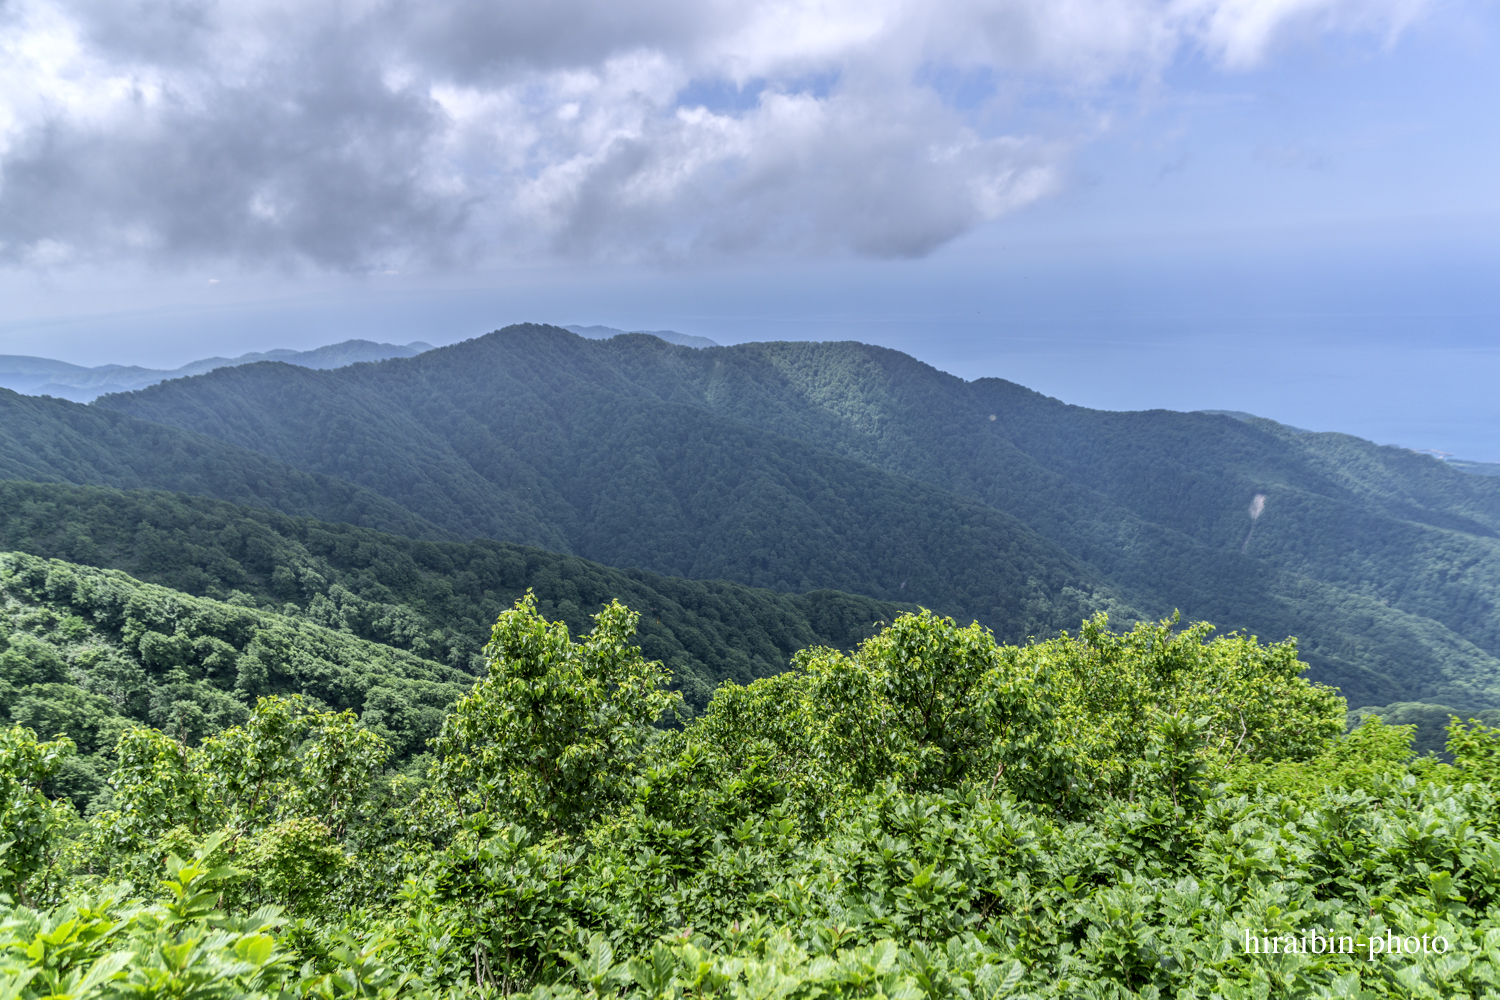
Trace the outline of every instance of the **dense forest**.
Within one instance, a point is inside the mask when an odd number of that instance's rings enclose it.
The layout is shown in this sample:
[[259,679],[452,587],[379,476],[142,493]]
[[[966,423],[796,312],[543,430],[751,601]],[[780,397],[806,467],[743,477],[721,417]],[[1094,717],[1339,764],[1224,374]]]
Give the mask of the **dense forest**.
[[[285,441],[289,464],[310,468],[327,465],[331,474],[391,495],[431,522],[461,534],[518,541],[622,566],[699,579],[723,579],[780,590],[837,589],[887,600],[911,600],[985,622],[1010,638],[1023,638],[1038,627],[1026,617],[1036,598],[1055,599],[1065,588],[1095,594],[1102,608],[1120,602],[1096,577],[1061,549],[994,507],[686,407],[629,407],[609,399],[555,401],[569,422],[593,425],[565,441],[559,428],[517,400],[496,408],[486,398],[473,398],[470,412],[453,413],[456,396],[442,389],[434,408],[447,411],[438,427],[426,426],[401,407],[346,385],[331,397],[299,382],[314,371],[271,366],[274,386],[245,387],[270,411],[295,411],[288,420],[236,412],[243,400],[204,400],[218,418],[181,417],[208,432],[242,424],[266,451]],[[480,410],[513,423],[499,433],[474,422]],[[1054,630],[1070,623],[1070,613],[1044,625]],[[320,452],[320,460],[305,462],[307,448]]]
[[[694,515],[678,519],[678,506],[637,495],[604,474],[575,481],[579,498],[591,494],[603,513],[594,528],[610,565],[702,580],[726,580],[791,593],[836,589],[891,602],[923,603],[984,621],[1012,640],[1055,631],[1098,609],[1129,619],[1135,612],[1079,562],[998,510],[832,455],[832,468],[805,448],[788,455],[782,442],[731,442],[709,468],[673,462],[670,483],[692,492]],[[569,553],[576,550],[557,530],[531,530],[511,517],[518,504],[443,460],[443,449],[435,439],[393,436],[383,445],[350,437],[350,455],[364,447],[398,458],[399,468],[372,454],[355,462],[372,471],[355,475],[385,486],[400,480],[433,502],[416,505],[445,518],[440,525],[421,513],[385,516],[393,501],[343,479],[307,472],[203,435],[55,400],[13,397],[21,419],[0,423],[0,457],[13,456],[0,473],[9,477],[126,487],[155,487],[426,538],[497,538]],[[306,433],[330,442],[342,424],[331,414]],[[554,495],[543,505],[556,518],[566,513],[570,502]],[[690,425],[673,422],[656,428],[670,437]],[[307,369],[271,364],[277,373],[317,374]],[[468,515],[456,516],[447,504],[454,495]],[[641,473],[634,481],[650,487],[649,476]],[[202,453],[202,469],[195,473],[194,457]]]
[[[88,746],[21,726],[1,730],[0,983],[17,1000],[69,997],[529,997],[535,1000],[833,997],[944,1000],[1015,997],[1490,997],[1500,990],[1500,787],[1500,730],[1452,721],[1446,761],[1411,754],[1411,730],[1371,718],[1346,735],[1344,699],[1305,678],[1294,648],[1165,622],[1112,633],[1102,615],[1072,634],[1016,646],[927,612],[900,615],[853,651],[807,648],[783,674],[718,688],[706,710],[687,720],[667,669],[632,645],[638,615],[612,602],[577,639],[526,595],[497,619],[478,679],[444,716],[424,758],[405,766],[380,723],[294,693],[246,647],[237,673],[265,691],[229,728],[197,737],[124,719],[118,696],[93,694],[116,712]],[[121,671],[131,640],[178,685],[199,642],[240,630],[299,629],[298,642],[327,650],[334,687],[350,690],[364,679],[338,677],[336,632],[131,583],[121,574],[12,555],[5,559],[7,665],[43,662],[42,645],[67,652],[72,673]],[[109,729],[110,784],[81,814],[57,786]],[[177,602],[174,640],[138,611]],[[405,655],[383,665],[417,674],[442,669]]]
[[297,694],[316,707],[359,713],[363,727],[381,736],[398,760],[420,750],[435,736],[445,711],[473,684],[473,674],[295,616],[199,598],[132,579],[124,574],[14,553],[0,553],[0,700],[11,721],[44,733],[68,735],[80,750],[54,788],[82,809],[103,793],[117,734],[133,725],[149,724],[187,745],[246,721],[257,697]]
[[618,598],[643,612],[639,641],[644,654],[667,664],[688,706],[700,710],[723,679],[744,683],[782,671],[795,653],[811,645],[848,649],[909,607],[831,591],[794,594],[619,570],[533,548],[482,540],[469,543],[430,542],[171,493],[0,481],[0,549],[124,571],[134,577],[202,597],[303,620],[470,672],[479,670],[480,650],[497,615],[527,591],[535,593],[540,611],[578,631],[586,629],[592,611]]
[[1335,434],[1300,434],[1266,421],[1209,414],[1104,412],[1069,406],[997,378],[965,382],[893,351],[857,344],[754,344],[693,350],[639,334],[592,342],[552,327],[516,327],[412,358],[321,372],[264,363],[101,399],[95,406],[193,430],[383,495],[447,531],[532,544],[618,566],[795,591],[826,588],[915,603],[989,626],[1010,642],[1069,625],[1066,613],[1040,623],[1023,608],[1079,591],[1122,622],[1174,612],[1276,639],[1296,635],[1316,678],[1339,687],[1358,706],[1422,700],[1474,711],[1500,706],[1500,479],[1464,474],[1432,458]]
[[343,481],[298,470],[258,452],[233,446],[191,431],[135,419],[113,412],[47,397],[26,396],[0,388],[0,479],[99,485],[127,489],[147,487],[204,496],[305,516],[366,526],[422,538],[453,538],[452,534],[430,524],[386,497]]

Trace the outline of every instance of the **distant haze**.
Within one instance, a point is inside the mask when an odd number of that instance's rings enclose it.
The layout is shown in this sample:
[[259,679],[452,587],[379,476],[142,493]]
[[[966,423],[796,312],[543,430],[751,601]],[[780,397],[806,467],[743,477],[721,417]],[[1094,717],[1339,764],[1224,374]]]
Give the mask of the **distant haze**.
[[308,351],[278,349],[260,353],[248,353],[235,358],[206,358],[169,370],[155,370],[132,365],[107,365],[89,368],[50,359],[21,356],[0,356],[0,386],[33,395],[48,395],[86,403],[106,393],[133,391],[170,379],[202,374],[219,368],[265,361],[278,361],[310,368],[334,368],[355,363],[413,356],[432,347],[418,341],[407,345],[380,344],[361,340],[350,340]]
[[[714,341],[705,337],[687,335],[668,330],[628,331],[649,334],[671,343],[697,348],[720,346]],[[570,325],[563,328],[589,339],[608,339],[615,336],[625,335],[627,331],[599,325],[587,326]]]

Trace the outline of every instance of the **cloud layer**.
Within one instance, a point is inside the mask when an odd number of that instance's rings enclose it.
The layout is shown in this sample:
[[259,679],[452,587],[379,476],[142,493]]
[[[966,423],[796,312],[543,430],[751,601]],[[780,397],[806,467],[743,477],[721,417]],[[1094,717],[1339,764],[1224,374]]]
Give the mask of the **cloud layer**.
[[[729,0],[182,0],[0,0],[0,262],[27,269],[116,260],[228,260],[282,266],[382,269],[545,255],[615,259],[795,252],[919,255],[986,221],[1057,190],[1070,147],[1086,137],[1086,110],[1109,88],[1147,80],[1189,50],[1232,70],[1257,65],[1284,37],[1334,31],[1390,36],[1420,12],[1419,0]],[[1005,113],[1020,92],[1079,110],[1077,127],[1017,134]]]

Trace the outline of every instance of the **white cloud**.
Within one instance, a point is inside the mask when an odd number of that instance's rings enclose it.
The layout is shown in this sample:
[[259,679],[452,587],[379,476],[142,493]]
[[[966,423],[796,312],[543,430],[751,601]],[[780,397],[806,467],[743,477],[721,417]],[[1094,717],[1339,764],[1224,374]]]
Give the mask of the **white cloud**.
[[555,254],[617,258],[779,252],[922,253],[983,222],[1056,191],[1073,134],[1015,135],[993,117],[953,106],[919,81],[934,66],[1021,82],[1065,102],[1151,77],[1187,49],[1202,52],[1230,70],[1257,65],[1289,34],[1336,31],[1389,37],[1420,13],[1420,0],[1003,0],[937,3],[908,0],[561,0],[547,5],[521,0],[0,0],[0,258],[25,268],[121,258],[209,257],[362,269],[395,259],[428,266],[457,259]]
[[1419,16],[1427,5],[1423,0],[1389,0],[1373,3],[1351,3],[1346,0],[1197,0],[1188,5],[1191,21],[1203,47],[1233,68],[1247,68],[1262,62],[1279,37],[1290,32],[1372,32],[1389,39]]

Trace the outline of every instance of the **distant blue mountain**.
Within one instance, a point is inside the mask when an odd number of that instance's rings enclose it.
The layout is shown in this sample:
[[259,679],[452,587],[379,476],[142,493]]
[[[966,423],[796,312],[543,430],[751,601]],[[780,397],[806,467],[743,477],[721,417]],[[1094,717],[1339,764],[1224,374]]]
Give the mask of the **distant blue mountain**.
[[717,347],[722,345],[706,337],[687,335],[668,330],[654,331],[627,331],[600,325],[586,326],[570,325],[563,328],[588,339],[603,340],[627,333],[641,333],[650,335],[674,344],[695,348]]
[[31,395],[47,395],[86,403],[103,394],[137,390],[170,379],[202,374],[216,369],[264,361],[278,361],[314,369],[329,369],[357,363],[413,356],[433,348],[424,342],[396,345],[353,339],[307,351],[282,349],[246,354],[233,358],[214,357],[195,361],[176,369],[160,370],[136,366],[106,365],[89,368],[51,359],[23,356],[0,356],[0,387]]

